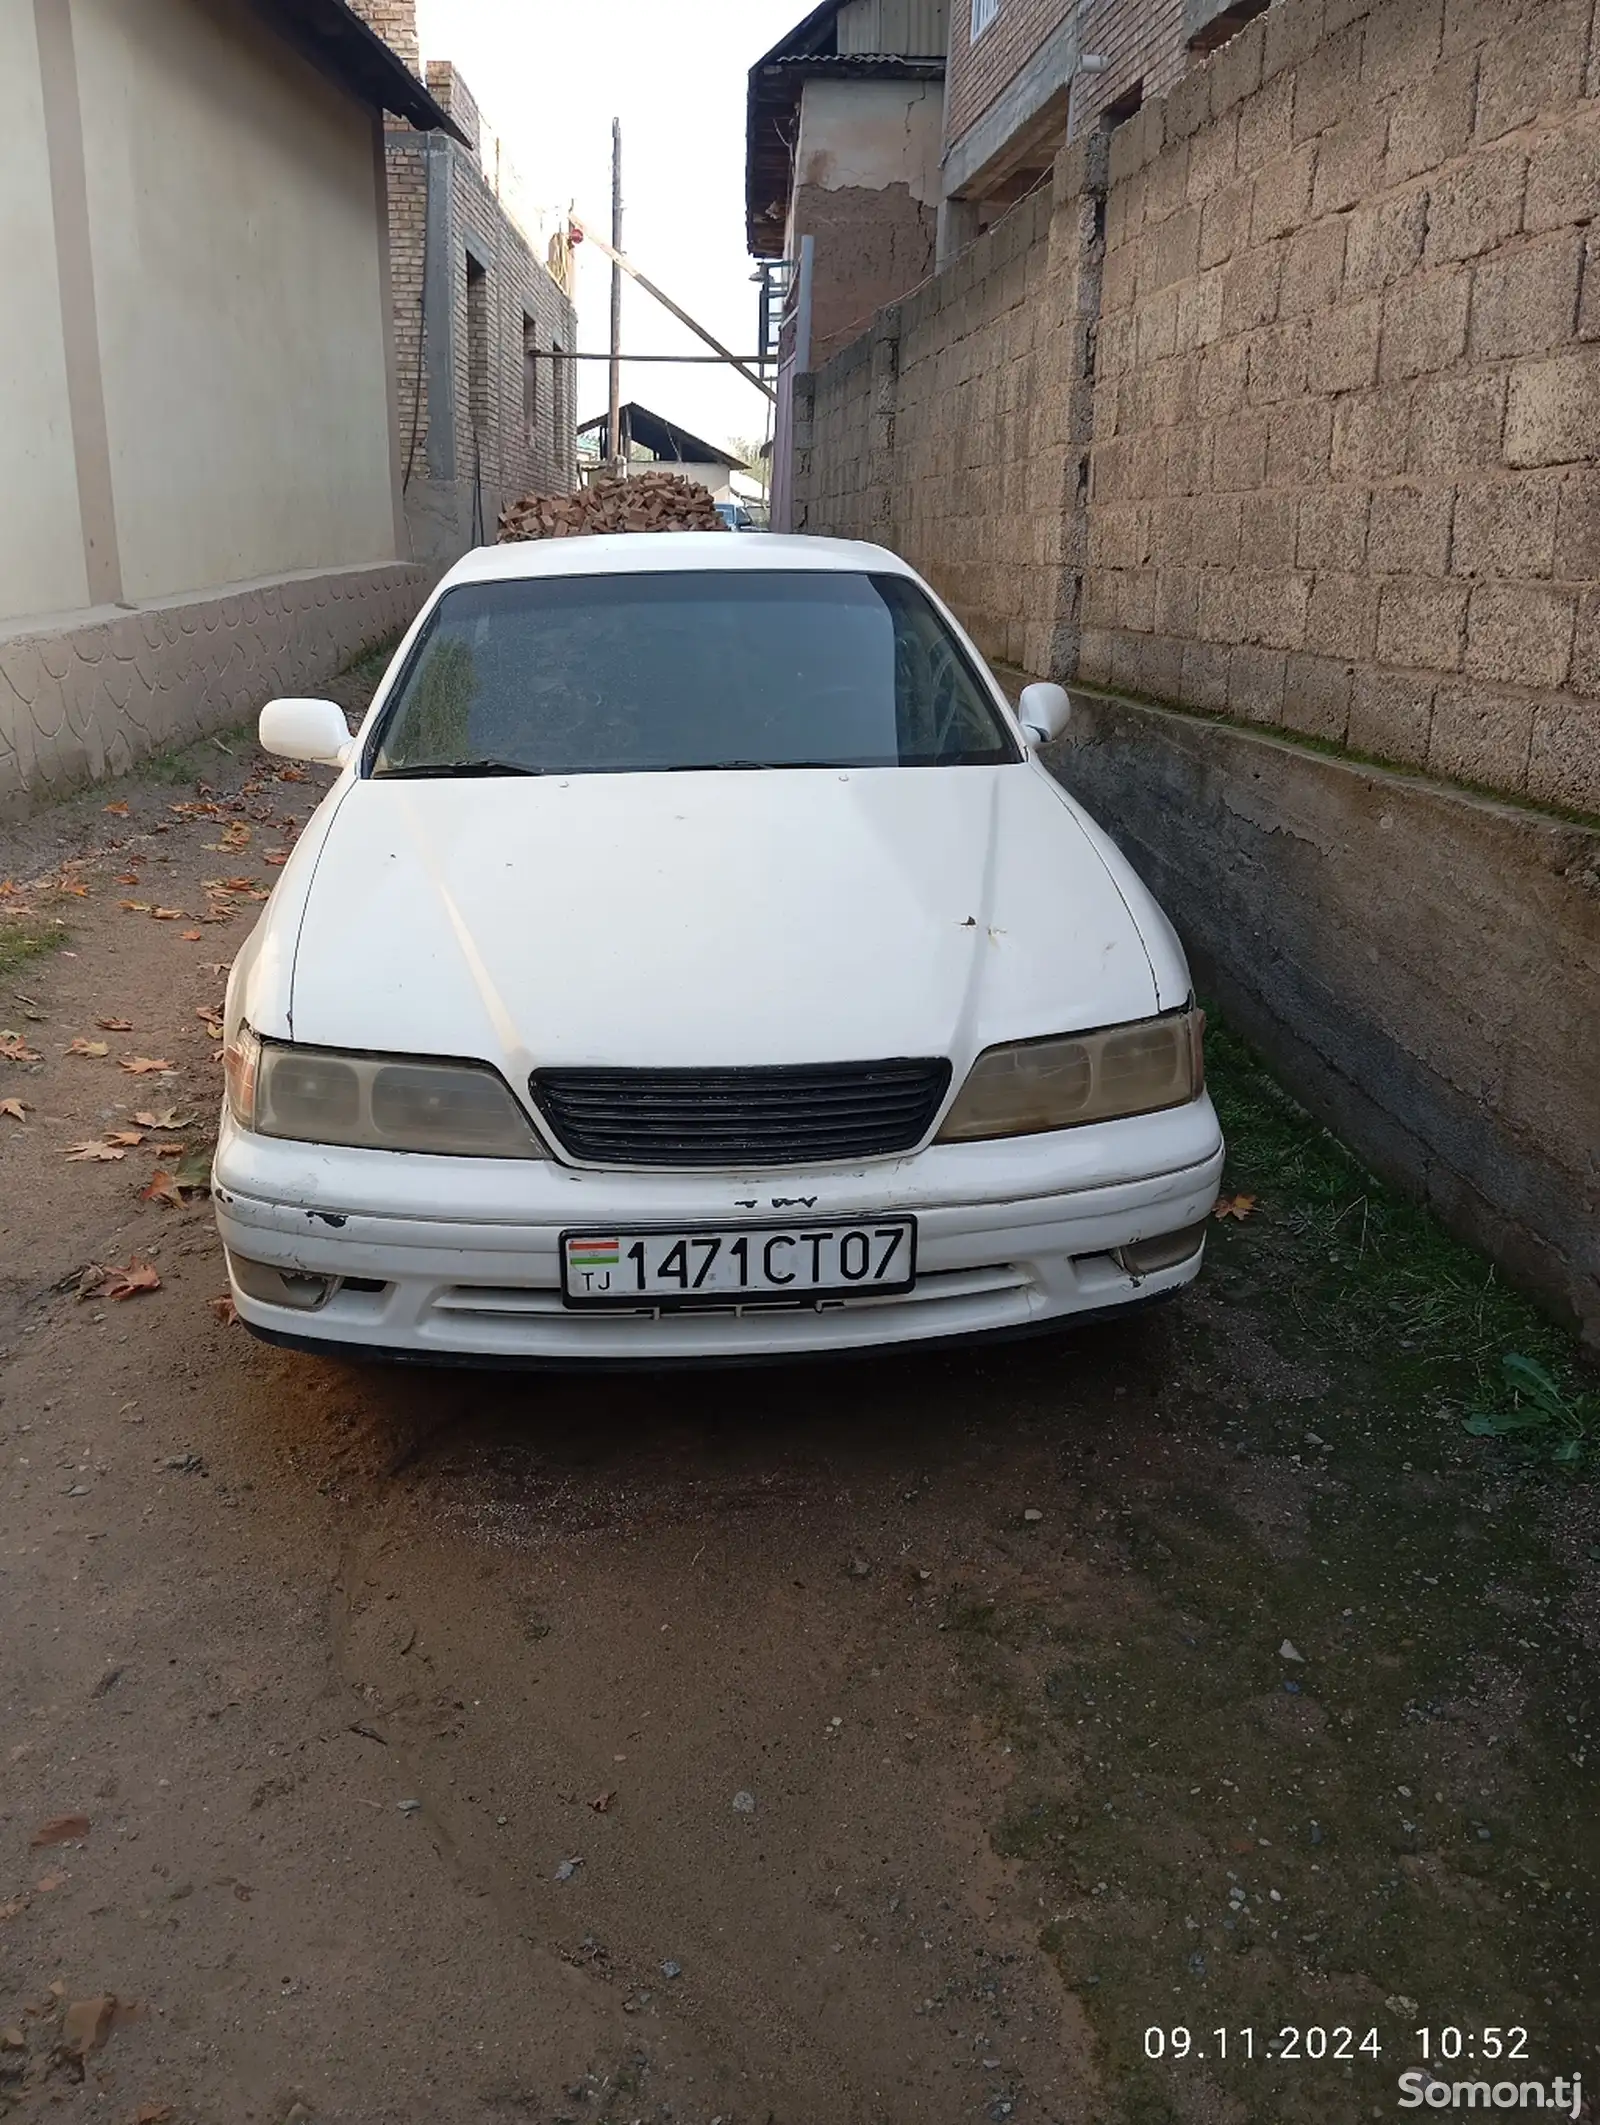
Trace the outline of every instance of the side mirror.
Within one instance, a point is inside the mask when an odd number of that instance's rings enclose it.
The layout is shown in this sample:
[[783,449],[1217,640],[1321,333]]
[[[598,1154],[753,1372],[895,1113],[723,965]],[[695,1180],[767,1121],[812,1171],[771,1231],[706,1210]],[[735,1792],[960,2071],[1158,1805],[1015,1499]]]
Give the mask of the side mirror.
[[259,743],[264,750],[294,760],[342,767],[350,752],[352,743],[344,711],[330,700],[289,696],[270,701],[261,712],[258,729]]
[[1053,682],[1037,682],[1024,687],[1018,702],[1018,714],[1030,744],[1040,747],[1058,738],[1067,726],[1071,711],[1070,696],[1065,688]]

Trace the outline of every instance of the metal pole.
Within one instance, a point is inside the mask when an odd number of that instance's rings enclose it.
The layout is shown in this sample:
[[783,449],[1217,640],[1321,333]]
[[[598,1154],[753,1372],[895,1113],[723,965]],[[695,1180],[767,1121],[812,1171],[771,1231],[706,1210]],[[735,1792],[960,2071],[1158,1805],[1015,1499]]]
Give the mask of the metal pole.
[[573,214],[572,223],[604,256],[608,257],[679,321],[692,331],[769,400],[775,400],[775,392],[742,358],[735,356],[703,326],[653,282],[628,258],[609,245],[580,216]]
[[[620,264],[614,258],[611,275],[609,437],[613,473],[620,475],[626,469],[621,422],[621,356],[623,277]],[[612,247],[615,253],[621,254],[623,235],[623,220],[620,119],[614,119],[612,130],[613,159],[612,182]]]

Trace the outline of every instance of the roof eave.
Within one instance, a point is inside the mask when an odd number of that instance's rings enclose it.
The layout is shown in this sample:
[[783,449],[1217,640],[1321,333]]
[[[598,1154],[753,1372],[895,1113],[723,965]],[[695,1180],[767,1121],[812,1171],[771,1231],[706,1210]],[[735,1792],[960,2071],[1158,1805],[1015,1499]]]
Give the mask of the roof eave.
[[463,145],[471,145],[464,132],[391,48],[345,0],[249,0],[256,13],[311,64],[363,103],[404,118],[419,131],[443,131]]

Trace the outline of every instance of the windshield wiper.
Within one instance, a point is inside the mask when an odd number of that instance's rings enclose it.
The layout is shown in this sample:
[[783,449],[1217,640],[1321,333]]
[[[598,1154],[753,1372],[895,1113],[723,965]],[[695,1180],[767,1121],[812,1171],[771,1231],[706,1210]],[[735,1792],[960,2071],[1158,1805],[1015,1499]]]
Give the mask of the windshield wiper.
[[494,757],[473,760],[412,765],[377,770],[372,779],[486,778],[501,776],[543,776],[548,770]]

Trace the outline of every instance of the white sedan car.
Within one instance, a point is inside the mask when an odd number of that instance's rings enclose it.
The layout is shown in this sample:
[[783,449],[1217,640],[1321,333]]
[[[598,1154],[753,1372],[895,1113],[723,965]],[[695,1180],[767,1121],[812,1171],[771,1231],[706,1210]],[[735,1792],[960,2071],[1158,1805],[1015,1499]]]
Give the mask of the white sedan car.
[[1197,1275],[1224,1149],[1203,1078],[1201,1020],[1175,933],[1127,863],[1035,756],[1069,713],[1062,688],[1029,687],[1017,716],[951,613],[895,555],[868,545],[802,538],[635,535],[507,545],[473,552],[446,574],[400,647],[354,743],[333,703],[278,700],[260,718],[267,750],[341,767],[232,970],[226,1014],[227,1097],[215,1167],[215,1205],[239,1316],[260,1336],[296,1347],[426,1361],[622,1363],[770,1358],[1035,1329],[1167,1295]]

